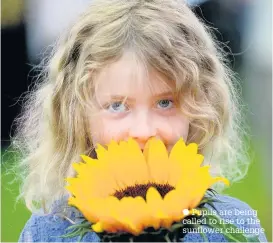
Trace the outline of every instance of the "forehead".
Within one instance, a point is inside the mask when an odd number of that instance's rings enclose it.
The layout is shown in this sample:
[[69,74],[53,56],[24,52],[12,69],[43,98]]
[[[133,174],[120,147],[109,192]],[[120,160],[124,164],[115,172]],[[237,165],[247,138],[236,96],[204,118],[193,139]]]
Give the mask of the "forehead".
[[104,96],[115,95],[128,96],[133,97],[141,95],[156,95],[161,93],[170,92],[174,91],[174,84],[169,80],[161,74],[155,70],[150,68],[146,68],[146,66],[131,55],[126,53],[122,58],[104,68],[97,76],[95,81],[96,85],[96,93],[99,97]]

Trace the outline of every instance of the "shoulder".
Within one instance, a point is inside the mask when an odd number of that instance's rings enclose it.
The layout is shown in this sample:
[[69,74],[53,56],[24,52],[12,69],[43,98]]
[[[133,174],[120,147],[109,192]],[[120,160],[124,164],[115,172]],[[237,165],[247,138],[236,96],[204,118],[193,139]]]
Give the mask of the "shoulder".
[[[72,224],[70,221],[54,213],[52,214],[33,214],[27,222],[23,230],[20,235],[19,242],[78,242],[78,237],[68,238],[63,238],[59,237],[69,232],[66,231],[67,227],[71,226]],[[100,241],[98,237],[95,233],[87,233],[83,239],[83,241],[94,242]]]
[[233,219],[235,225],[239,226],[237,227],[257,228],[261,229],[260,221],[257,216],[257,210],[256,210],[252,208],[246,203],[236,198],[225,195],[217,195],[216,198],[219,199],[219,202],[214,202],[214,206],[220,216],[224,219]]
[[[258,236],[261,242],[268,242],[264,233],[264,229],[261,227],[259,219],[257,217],[257,211],[253,209],[246,203],[236,198],[225,195],[216,194],[217,201],[213,203],[213,208],[209,206],[206,207],[210,209],[214,212],[218,211],[217,212],[218,216],[222,219],[222,224],[228,223],[232,224],[238,227],[238,230],[246,235],[254,235]],[[227,241],[223,234],[207,230],[203,230],[210,242],[225,242]],[[194,242],[199,242],[204,241],[200,234],[194,233],[188,233],[186,236],[185,241]],[[233,229],[227,227],[226,231],[232,231]],[[236,232],[231,232],[234,233],[236,236]]]
[[257,210],[252,208],[246,203],[236,198],[225,195],[218,195],[219,202],[214,203],[216,209],[220,215],[224,220],[229,221],[235,225],[243,231],[247,235],[254,235],[258,236],[261,242],[267,242],[264,230],[261,226],[260,220],[258,219]]
[[213,203],[214,207],[220,215],[220,216],[228,218],[247,218],[256,217],[257,215],[257,211],[253,209],[246,203],[236,198],[226,195],[222,195],[218,194],[214,197],[218,200]]

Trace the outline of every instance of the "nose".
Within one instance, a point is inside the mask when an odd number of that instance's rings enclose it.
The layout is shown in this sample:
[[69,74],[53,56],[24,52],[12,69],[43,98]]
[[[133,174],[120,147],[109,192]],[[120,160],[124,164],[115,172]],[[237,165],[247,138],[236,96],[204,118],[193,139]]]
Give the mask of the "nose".
[[132,125],[129,130],[129,136],[135,139],[139,144],[142,149],[143,149],[145,144],[148,140],[149,139],[156,136],[157,130],[154,124],[152,116],[148,113],[150,112],[142,111],[140,112],[138,112],[133,118]]

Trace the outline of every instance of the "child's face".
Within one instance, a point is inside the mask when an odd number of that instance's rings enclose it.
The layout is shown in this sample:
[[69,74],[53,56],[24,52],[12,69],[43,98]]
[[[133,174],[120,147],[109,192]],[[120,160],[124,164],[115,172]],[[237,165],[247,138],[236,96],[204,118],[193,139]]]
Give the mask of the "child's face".
[[173,89],[170,85],[166,85],[167,80],[155,72],[150,72],[148,76],[145,76],[143,70],[133,62],[129,55],[125,55],[122,59],[104,69],[97,77],[98,84],[98,88],[96,92],[97,110],[94,117],[90,121],[93,143],[108,144],[112,138],[117,141],[126,140],[131,137],[137,140],[142,149],[149,138],[156,137],[163,140],[169,151],[181,136],[186,142],[189,128],[189,122],[187,118],[182,115],[177,103],[173,94]]

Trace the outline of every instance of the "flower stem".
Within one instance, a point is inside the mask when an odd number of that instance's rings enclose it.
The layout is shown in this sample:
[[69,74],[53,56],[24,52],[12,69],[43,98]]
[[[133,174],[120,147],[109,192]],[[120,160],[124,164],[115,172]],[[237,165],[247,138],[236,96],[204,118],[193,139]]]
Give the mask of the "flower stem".
[[168,234],[164,236],[166,237],[164,237],[167,243],[168,242],[172,242],[169,237],[168,235]]

